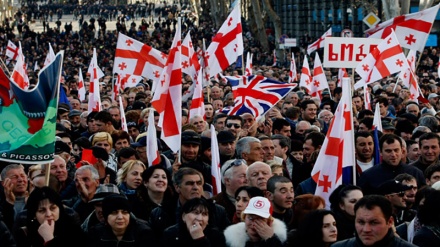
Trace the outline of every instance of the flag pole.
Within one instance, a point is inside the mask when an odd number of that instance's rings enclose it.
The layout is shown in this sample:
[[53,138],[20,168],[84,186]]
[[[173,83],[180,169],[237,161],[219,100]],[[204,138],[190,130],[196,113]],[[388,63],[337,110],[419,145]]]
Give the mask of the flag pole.
[[45,165],[45,186],[49,186],[50,176],[50,163],[46,164]]
[[11,76],[9,72],[8,68],[4,62],[2,58],[0,58],[1,64],[4,68],[5,73],[7,73],[8,77],[12,77]]
[[242,60],[242,75],[245,75],[245,69],[246,65],[244,59],[244,54],[241,56]]

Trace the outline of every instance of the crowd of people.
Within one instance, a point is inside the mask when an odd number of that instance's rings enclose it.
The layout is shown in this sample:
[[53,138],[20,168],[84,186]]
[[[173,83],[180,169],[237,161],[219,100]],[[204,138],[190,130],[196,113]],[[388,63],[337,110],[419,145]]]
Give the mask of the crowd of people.
[[[227,115],[223,110],[235,105],[231,85],[225,80],[212,79],[205,90],[205,116],[189,116],[190,100],[183,101],[181,146],[179,155],[174,154],[161,139],[157,139],[159,152],[158,165],[149,166],[147,133],[152,94],[150,81],[143,81],[121,93],[128,131],[122,130],[120,104],[111,97],[113,78],[112,71],[118,31],[164,52],[171,46],[176,13],[169,12],[163,19],[151,22],[146,15],[140,26],[135,23],[126,28],[127,19],[120,18],[116,31],[94,26],[103,15],[94,16],[80,25],[80,30],[49,26],[43,33],[36,33],[25,24],[21,33],[7,20],[0,30],[0,42],[4,49],[8,40],[21,43],[26,59],[31,86],[38,82],[38,70],[33,70],[35,62],[42,68],[50,41],[55,51],[65,50],[63,87],[70,102],[58,105],[54,162],[47,165],[24,165],[2,162],[0,198],[0,246],[225,246],[232,247],[255,246],[440,246],[440,161],[440,106],[438,90],[440,83],[436,72],[439,57],[435,48],[426,49],[421,55],[417,73],[421,92],[427,101],[411,101],[408,90],[391,77],[369,85],[367,89],[373,110],[378,103],[383,130],[377,143],[373,133],[373,111],[367,110],[363,90],[355,90],[352,97],[355,129],[356,183],[335,187],[327,203],[322,197],[314,195],[317,185],[311,174],[342,93],[338,83],[336,70],[325,70],[330,87],[322,92],[322,98],[312,97],[302,88],[296,88],[277,104],[258,122],[253,114]],[[78,100],[78,71],[87,71],[93,47],[97,48],[98,62],[105,74],[100,83],[102,112],[88,112],[88,102]],[[246,51],[254,53],[253,73],[281,81],[288,81],[289,63],[272,66],[274,57],[261,51],[258,41],[252,38],[244,27]],[[216,32],[209,18],[201,16],[196,26],[193,18],[187,17],[183,24],[183,35],[191,29],[192,40],[200,46],[203,38],[209,40]],[[211,147],[211,125],[215,128],[221,165],[222,193],[214,194],[211,173]],[[189,76],[182,75],[184,94],[193,82]],[[158,138],[162,130],[158,125],[159,114],[153,113]],[[226,70],[225,74],[242,74],[234,65]],[[305,56],[297,53],[297,68]],[[88,75],[84,74],[88,91]]]

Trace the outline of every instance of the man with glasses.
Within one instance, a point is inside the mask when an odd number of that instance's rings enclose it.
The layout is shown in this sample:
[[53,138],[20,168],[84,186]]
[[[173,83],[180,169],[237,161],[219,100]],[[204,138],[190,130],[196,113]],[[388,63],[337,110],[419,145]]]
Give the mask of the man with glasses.
[[239,159],[233,159],[225,162],[221,169],[222,178],[222,182],[225,187],[223,191],[212,198],[215,203],[224,207],[226,210],[228,218],[231,222],[235,213],[236,208],[235,207],[236,200],[235,197],[235,193],[238,188],[247,184],[247,180],[246,175],[247,166],[243,160]]
[[243,121],[242,117],[233,115],[231,115],[227,117],[226,120],[225,130],[230,130],[234,135],[238,140],[242,135],[242,131]]
[[406,196],[406,191],[411,190],[411,186],[404,185],[400,182],[396,180],[392,179],[385,182],[378,187],[377,193],[385,196],[391,203],[393,208],[392,213],[394,221],[395,226],[397,226],[404,222],[401,217],[403,213],[407,206],[406,201],[407,197]]

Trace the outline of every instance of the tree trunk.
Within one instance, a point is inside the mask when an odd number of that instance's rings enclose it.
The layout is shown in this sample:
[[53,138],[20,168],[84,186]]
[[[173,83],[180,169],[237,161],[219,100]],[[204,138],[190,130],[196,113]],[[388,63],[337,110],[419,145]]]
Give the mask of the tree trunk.
[[401,15],[408,14],[410,9],[410,0],[400,0],[401,10]]
[[262,19],[262,15],[259,2],[258,0],[251,0],[251,2],[253,13],[254,19],[257,29],[256,35],[258,38],[262,47],[264,52],[269,52],[269,44],[263,20]]
[[263,0],[263,5],[269,16],[273,24],[275,31],[275,41],[276,55],[279,61],[282,63],[284,62],[284,57],[283,52],[279,47],[280,38],[282,34],[281,24],[281,20],[280,18],[273,9],[269,1],[270,0]]
[[419,6],[419,11],[425,10],[426,9],[432,6],[434,1],[435,0],[426,0],[424,1],[420,1]]

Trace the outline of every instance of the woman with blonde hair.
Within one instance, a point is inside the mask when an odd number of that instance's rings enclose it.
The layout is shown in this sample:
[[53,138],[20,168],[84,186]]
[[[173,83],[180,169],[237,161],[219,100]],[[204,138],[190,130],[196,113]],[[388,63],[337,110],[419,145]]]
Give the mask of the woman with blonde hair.
[[113,140],[110,134],[106,132],[98,132],[91,137],[91,139],[93,154],[99,161],[95,164],[91,164],[98,170],[100,179],[100,183],[103,183],[105,179],[110,180],[109,182],[115,183],[117,167],[117,162],[116,158],[112,152]]
[[140,161],[136,160],[129,160],[122,165],[121,169],[119,169],[117,173],[117,177],[116,181],[119,189],[123,194],[136,194],[135,192],[142,184],[142,174],[146,168],[144,164]]

